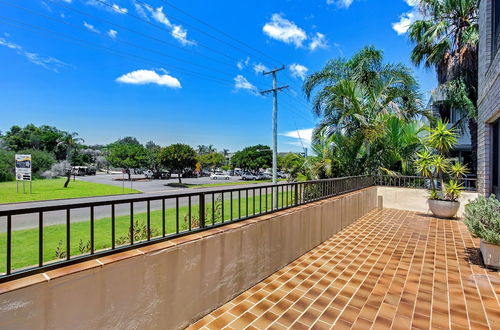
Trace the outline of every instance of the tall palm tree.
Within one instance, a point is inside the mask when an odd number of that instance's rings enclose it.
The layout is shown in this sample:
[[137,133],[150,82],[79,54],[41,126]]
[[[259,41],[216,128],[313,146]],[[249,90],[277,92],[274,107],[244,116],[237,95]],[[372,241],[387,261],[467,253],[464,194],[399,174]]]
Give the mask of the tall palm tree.
[[346,134],[353,134],[365,124],[380,114],[389,113],[396,114],[402,118],[409,119],[424,113],[417,83],[409,68],[401,64],[387,64],[383,62],[383,52],[372,47],[365,47],[349,59],[334,59],[328,62],[323,69],[309,76],[304,82],[303,89],[307,98],[312,100],[314,113],[323,119],[317,130],[329,127],[330,132],[342,131]]
[[[415,21],[409,28],[409,38],[415,45],[412,51],[411,58],[416,65],[422,65],[435,68],[437,75],[438,82],[448,94],[448,105],[461,112],[464,119],[468,121],[471,138],[473,157],[473,172],[476,168],[477,158],[477,119],[478,71],[478,43],[479,39],[478,12],[479,0],[418,0],[422,13],[423,19]],[[462,92],[465,90],[465,98]]]

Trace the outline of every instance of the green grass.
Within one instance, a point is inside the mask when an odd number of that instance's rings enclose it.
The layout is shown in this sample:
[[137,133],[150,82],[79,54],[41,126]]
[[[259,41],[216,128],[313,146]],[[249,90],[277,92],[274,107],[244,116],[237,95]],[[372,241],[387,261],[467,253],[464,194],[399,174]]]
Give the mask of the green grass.
[[[14,270],[38,264],[38,228],[12,231],[12,266]],[[224,221],[231,220],[231,202],[233,206],[232,217],[236,219],[240,216],[252,215],[266,210],[266,198],[268,210],[271,206],[271,195],[262,195],[262,199],[257,195],[254,199],[251,192],[247,200],[243,193],[239,204],[238,198],[224,201]],[[66,225],[54,225],[44,227],[44,244],[43,248],[44,262],[56,261],[56,250],[60,241],[62,251],[66,251]],[[86,244],[90,239],[90,221],[72,223],[70,227],[71,245],[71,256],[83,254],[79,249],[80,243]],[[95,220],[95,250],[109,249],[111,245],[111,219],[108,217]],[[115,219],[116,240],[127,238],[130,225],[130,215],[118,216]],[[212,202],[206,202],[206,225],[221,222],[222,204],[219,198],[219,203],[215,203],[215,218],[212,218]],[[154,238],[162,235],[162,211],[151,211],[151,226]],[[166,233],[171,234],[176,233],[176,215],[175,208],[167,208],[165,213]],[[5,272],[6,262],[6,233],[0,233],[0,273]],[[181,206],[179,210],[179,231],[186,231],[189,225],[188,206]],[[278,194],[279,206],[291,205],[294,199],[292,192]],[[191,210],[191,217],[192,227],[197,228],[199,208],[194,199]],[[134,213],[134,219],[141,227],[146,224],[146,213]],[[216,194],[216,201],[219,194]],[[226,192],[225,197],[229,197]]]
[[16,181],[0,183],[0,204],[7,203],[48,200],[70,198],[87,197],[120,194],[138,193],[139,191],[126,188],[122,191],[122,187],[82,181],[72,179],[67,188],[63,187],[66,178],[56,178],[58,179],[35,180],[32,183],[32,194],[29,193],[29,182],[25,182],[26,193],[23,193],[23,183],[19,181],[19,194],[16,190]]

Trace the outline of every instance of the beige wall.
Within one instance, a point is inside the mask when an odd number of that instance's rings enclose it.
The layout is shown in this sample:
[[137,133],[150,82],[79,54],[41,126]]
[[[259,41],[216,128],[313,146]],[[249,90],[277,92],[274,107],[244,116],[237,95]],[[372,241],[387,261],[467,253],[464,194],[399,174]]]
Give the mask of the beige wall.
[[[393,187],[385,187],[379,186],[377,189],[377,195],[383,197],[383,208],[389,208],[414,211],[426,213],[430,213],[427,202],[428,196],[428,190],[424,189],[417,189]],[[462,192],[462,196],[459,200],[461,204],[457,214],[458,217],[463,216],[464,207],[468,201],[475,199],[478,195],[477,193],[467,192]]]
[[[26,287],[0,294],[0,329],[93,329],[102,328],[125,329],[178,329],[186,326],[260,281],[324,241],[360,217],[376,207],[377,187],[372,187],[344,196],[330,199],[293,209],[228,226],[225,231],[168,247],[141,249],[128,253],[134,256],[118,261],[109,263],[105,260],[97,267],[58,277]],[[43,276],[52,277],[49,272]]]

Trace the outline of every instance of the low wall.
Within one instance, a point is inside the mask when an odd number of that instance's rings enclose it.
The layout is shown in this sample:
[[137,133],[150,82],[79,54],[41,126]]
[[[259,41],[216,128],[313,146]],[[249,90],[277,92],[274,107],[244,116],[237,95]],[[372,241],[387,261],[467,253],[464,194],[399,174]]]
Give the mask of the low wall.
[[[397,187],[393,187],[377,186],[377,195],[383,197],[383,207],[388,208],[406,210],[421,212],[425,213],[430,212],[427,202],[428,196],[428,190],[424,189],[403,188]],[[457,214],[458,217],[463,217],[464,207],[469,201],[478,197],[478,193],[472,192],[462,192],[460,199],[461,204]]]
[[377,187],[371,187],[356,192],[232,224],[168,241],[70,266],[14,281],[0,284],[0,329],[84,329],[109,328],[130,329],[144,328],[151,329],[174,329],[183,328],[262,280],[324,241],[377,206]]

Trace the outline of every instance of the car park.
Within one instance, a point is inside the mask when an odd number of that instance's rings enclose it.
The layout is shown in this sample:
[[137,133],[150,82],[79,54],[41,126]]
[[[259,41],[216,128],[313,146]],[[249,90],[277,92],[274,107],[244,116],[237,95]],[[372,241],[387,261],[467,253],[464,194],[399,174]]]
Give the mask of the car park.
[[268,180],[272,179],[272,175],[271,175],[267,173],[258,173],[256,176],[256,180]]

